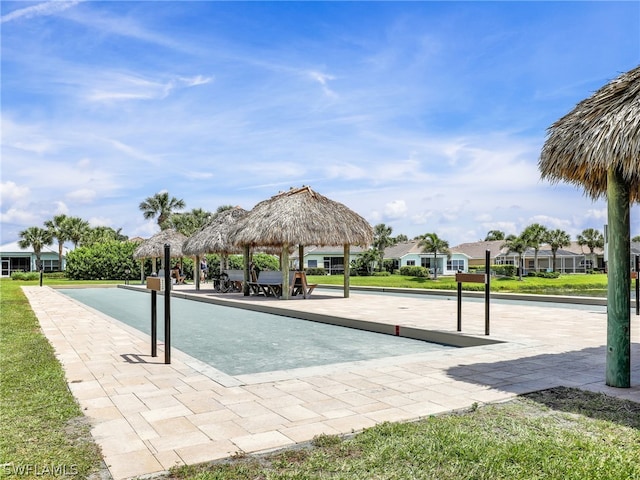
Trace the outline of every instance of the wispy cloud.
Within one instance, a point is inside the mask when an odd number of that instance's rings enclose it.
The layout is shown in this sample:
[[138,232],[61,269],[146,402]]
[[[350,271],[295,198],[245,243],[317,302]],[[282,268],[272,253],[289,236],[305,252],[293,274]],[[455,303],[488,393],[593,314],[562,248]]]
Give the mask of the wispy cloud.
[[188,88],[205,85],[211,82],[213,78],[200,75],[193,77],[175,77],[162,81],[154,80],[138,75],[117,72],[103,73],[97,84],[91,87],[87,95],[88,100],[98,102],[114,102],[136,100],[152,100],[165,99],[174,91],[183,88]]
[[0,23],[4,23],[21,19],[26,20],[34,17],[52,15],[61,12],[77,5],[86,0],[80,0],[60,1],[56,0],[41,3],[27,7],[15,10],[7,14],[0,17]]
[[331,75],[326,74],[316,71],[309,71],[308,76],[320,84],[324,93],[328,97],[333,98],[337,98],[338,96],[329,86],[328,82],[335,79],[335,77]]

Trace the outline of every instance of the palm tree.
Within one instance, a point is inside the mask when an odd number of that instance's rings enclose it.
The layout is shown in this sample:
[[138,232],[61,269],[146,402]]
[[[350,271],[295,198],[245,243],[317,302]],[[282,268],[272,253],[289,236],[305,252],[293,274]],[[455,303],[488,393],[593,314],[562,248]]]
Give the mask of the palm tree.
[[552,268],[555,273],[556,270],[555,268],[556,264],[556,256],[557,250],[563,247],[569,246],[572,242],[568,233],[560,229],[556,229],[554,230],[548,231],[545,240],[551,247],[553,264]]
[[521,235],[527,239],[528,246],[534,249],[534,269],[537,273],[538,269],[538,252],[541,244],[544,243],[544,240],[547,233],[547,228],[537,223],[534,223],[525,228]]
[[374,237],[372,246],[375,251],[377,255],[378,270],[381,271],[383,262],[384,252],[385,248],[389,246],[393,245],[393,240],[391,236],[392,231],[392,227],[387,226],[382,223],[374,226]]
[[68,232],[65,227],[65,224],[68,218],[64,213],[53,217],[53,219],[44,222],[45,227],[49,230],[53,239],[57,239],[58,245],[59,269],[62,270],[63,264],[63,249],[65,241],[69,240],[68,236]]
[[602,233],[596,229],[589,228],[582,231],[582,233],[577,236],[577,241],[580,246],[586,246],[589,248],[592,259],[592,269],[595,265],[597,268],[597,259],[594,253],[595,248],[604,248],[604,237]]
[[74,248],[78,248],[77,247],[83,237],[86,235],[90,228],[89,222],[79,217],[68,217],[65,223],[65,229],[67,233],[68,239],[74,244]]
[[183,200],[170,197],[168,192],[164,191],[147,198],[142,202],[140,203],[139,208],[143,213],[144,219],[150,219],[157,216],[157,222],[161,229],[167,228],[166,223],[174,210],[183,209],[186,205]]
[[490,230],[487,234],[484,240],[485,241],[505,240],[505,234],[503,231],[497,230]]
[[506,238],[505,242],[502,246],[502,248],[507,248],[509,253],[518,253],[518,276],[520,281],[522,281],[523,265],[523,257],[525,253],[529,247],[528,240],[525,236],[521,235],[519,236],[511,235]]
[[38,227],[30,227],[18,233],[21,239],[18,242],[19,248],[26,249],[32,247],[36,256],[36,266],[38,271],[41,270],[41,252],[43,247],[53,244],[53,236],[49,230]]
[[97,226],[99,227],[90,228],[86,231],[81,240],[81,244],[84,246],[90,246],[99,243],[103,243],[112,241],[116,241],[120,242],[128,240],[127,236],[121,233],[122,227],[117,230],[110,227],[104,226]]
[[215,216],[209,212],[199,208],[191,210],[191,212],[181,213],[175,213],[170,216],[167,222],[170,227],[175,229],[186,236],[190,236],[203,227]]
[[397,244],[403,242],[408,242],[409,239],[408,239],[407,235],[403,234],[398,234],[393,240],[394,244]]
[[418,246],[422,247],[423,252],[433,253],[434,259],[433,263],[434,269],[434,280],[437,280],[437,254],[439,253],[448,255],[450,254],[448,241],[440,239],[436,233],[427,233],[420,236]]

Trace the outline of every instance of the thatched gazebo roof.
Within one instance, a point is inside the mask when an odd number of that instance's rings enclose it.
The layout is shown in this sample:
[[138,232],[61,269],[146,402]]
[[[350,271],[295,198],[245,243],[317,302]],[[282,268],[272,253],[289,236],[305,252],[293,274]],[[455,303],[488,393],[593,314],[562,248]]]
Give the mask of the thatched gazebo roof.
[[183,254],[190,256],[201,255],[207,253],[242,253],[242,248],[233,244],[230,235],[231,231],[237,227],[238,223],[248,212],[240,207],[236,207],[231,209],[220,212],[204,227],[189,237],[183,244]]
[[583,187],[587,195],[594,199],[607,196],[607,203],[607,315],[606,384],[615,387],[630,387],[631,374],[630,349],[631,344],[630,331],[630,203],[640,202],[640,65],[608,83],[551,126],[539,160],[539,168],[543,177],[555,182],[563,180]]
[[169,243],[171,257],[180,257],[184,256],[182,247],[187,238],[186,236],[174,229],[165,229],[156,234],[143,242],[136,248],[133,255],[134,259],[139,259],[157,257],[164,257],[164,245]]
[[[307,186],[283,192],[257,204],[242,220],[232,234],[235,243],[247,249],[254,247],[280,248],[283,273],[282,290],[284,299],[289,298],[289,275],[288,268],[289,250],[297,244],[301,250],[305,245],[336,246],[342,245],[344,249],[344,296],[349,297],[349,245],[368,246],[373,240],[373,229],[365,219],[344,205],[319,194]],[[301,262],[303,256],[301,252],[299,256]]]
[[607,172],[610,167],[616,167],[624,180],[630,187],[630,202],[640,202],[640,65],[615,79],[598,90],[590,97],[582,101],[569,113],[551,125],[548,131],[548,136],[541,153],[539,167],[542,178],[557,182],[561,180],[584,187],[586,194],[594,199],[605,196],[607,189]]
[[242,220],[233,235],[235,244],[239,245],[279,247],[297,245],[318,245],[322,246],[355,245],[367,246],[373,241],[373,229],[365,219],[344,205],[319,194],[306,185],[276,195],[257,204]]

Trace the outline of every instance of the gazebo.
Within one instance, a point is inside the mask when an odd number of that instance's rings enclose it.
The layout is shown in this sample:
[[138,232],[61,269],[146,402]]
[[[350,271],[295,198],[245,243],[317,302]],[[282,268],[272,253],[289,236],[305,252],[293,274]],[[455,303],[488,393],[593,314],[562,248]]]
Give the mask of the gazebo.
[[199,257],[204,254],[209,253],[219,253],[224,257],[229,254],[238,253],[242,253],[242,247],[238,247],[231,240],[230,235],[240,220],[249,212],[239,207],[235,207],[218,213],[214,217],[208,224],[188,238],[183,245],[183,253],[188,256],[196,256],[196,273],[195,277],[196,289],[199,289],[200,271]]
[[300,188],[293,188],[286,192],[282,192],[257,204],[241,221],[233,234],[233,240],[236,244],[245,248],[245,257],[250,247],[275,247],[281,249],[282,283],[283,299],[289,299],[289,250],[297,245],[300,250],[300,258],[304,257],[302,251],[305,245],[335,246],[342,245],[344,249],[345,262],[344,279],[344,297],[349,297],[349,245],[367,246],[373,241],[373,229],[365,219],[344,205],[319,194],[306,185]]
[[640,65],[615,79],[578,104],[573,110],[553,124],[548,131],[548,137],[542,149],[539,165],[542,177],[555,182],[563,180],[583,187],[586,194],[593,199],[606,197],[608,205],[608,276],[606,384],[615,387],[630,387],[631,372],[630,367],[630,203],[640,202]]
[[[137,260],[143,260],[146,258],[154,258],[154,271],[155,269],[155,258],[164,256],[164,248],[165,244],[169,244],[171,257],[183,257],[183,245],[187,238],[186,236],[174,229],[165,229],[154,235],[150,238],[142,242],[136,249],[133,254],[133,258]],[[141,262],[141,281],[144,281],[144,266]],[[165,265],[164,268],[170,267]]]

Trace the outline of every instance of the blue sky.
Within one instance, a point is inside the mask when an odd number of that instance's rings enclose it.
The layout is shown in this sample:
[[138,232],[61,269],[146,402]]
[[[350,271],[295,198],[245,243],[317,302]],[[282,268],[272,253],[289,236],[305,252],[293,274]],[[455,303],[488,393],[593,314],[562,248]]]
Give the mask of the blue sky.
[[[410,237],[433,231],[452,245],[480,240],[493,228],[518,235],[531,222],[565,230],[574,237],[587,227],[602,229],[606,221],[606,202],[589,200],[578,187],[541,181],[536,164],[549,126],[604,84],[640,63],[640,2],[276,2],[66,1],[44,2],[4,1],[0,4],[2,49],[1,244],[18,239],[18,232],[62,213],[123,230],[125,235],[146,237],[158,231],[154,222],[145,220],[137,205],[146,198],[164,190],[192,207],[213,211],[220,205],[239,205],[246,209],[279,192],[303,184],[354,209],[372,224],[383,223]],[[632,235],[640,234],[638,207],[632,207]]]

